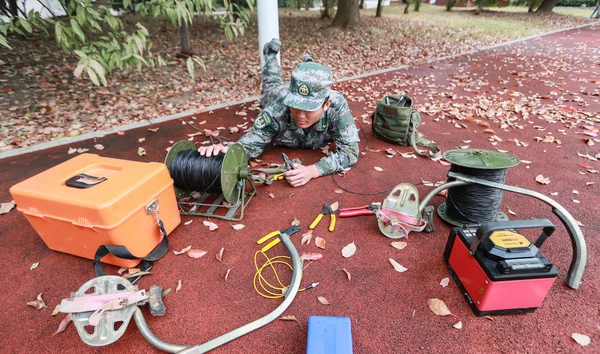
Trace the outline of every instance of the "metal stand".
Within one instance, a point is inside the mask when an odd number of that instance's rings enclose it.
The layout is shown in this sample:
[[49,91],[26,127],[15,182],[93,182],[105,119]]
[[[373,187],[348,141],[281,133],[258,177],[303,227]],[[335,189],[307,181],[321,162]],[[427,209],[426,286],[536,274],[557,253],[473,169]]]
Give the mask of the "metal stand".
[[[229,204],[224,198],[224,194],[220,194],[212,203],[203,203],[212,195],[204,192],[197,200],[186,202],[188,201],[178,201],[179,210],[181,215],[198,216],[203,216],[211,218],[216,218],[234,221],[239,221],[243,219],[244,214],[244,210],[252,198],[257,193],[256,188],[252,180],[248,180],[251,187],[251,192],[246,192],[246,180],[239,180],[237,188],[238,192],[235,204]],[[224,216],[214,213],[221,210],[227,210]],[[198,209],[209,208],[203,212],[198,211]]]

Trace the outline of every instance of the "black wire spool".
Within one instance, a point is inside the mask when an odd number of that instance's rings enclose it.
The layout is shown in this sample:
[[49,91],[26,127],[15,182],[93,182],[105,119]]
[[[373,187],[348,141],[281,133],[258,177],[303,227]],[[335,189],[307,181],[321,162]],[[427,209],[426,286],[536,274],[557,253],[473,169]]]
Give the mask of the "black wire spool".
[[[445,221],[456,226],[461,226],[469,224],[478,224],[495,221],[504,221],[509,220],[507,215],[500,211],[503,198],[503,190],[474,183],[461,186],[449,188],[446,202],[438,207],[438,214]],[[495,151],[475,149],[461,149],[448,151],[444,154],[444,158],[452,163],[449,171],[497,183],[505,184],[506,176],[509,168],[516,165],[520,162],[514,155]],[[448,178],[448,182],[454,181],[454,178]]]
[[210,194],[222,192],[221,181],[220,182],[222,164],[225,154],[222,153],[216,156],[207,157],[202,155],[196,150],[185,150],[177,153],[171,163],[169,170],[172,179],[176,188]]

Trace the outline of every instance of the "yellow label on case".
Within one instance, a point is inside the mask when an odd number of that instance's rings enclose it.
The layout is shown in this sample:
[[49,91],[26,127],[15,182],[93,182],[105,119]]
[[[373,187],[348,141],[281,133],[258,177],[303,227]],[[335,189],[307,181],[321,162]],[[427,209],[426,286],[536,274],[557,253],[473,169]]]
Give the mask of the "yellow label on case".
[[519,248],[528,247],[532,244],[526,237],[520,234],[510,231],[503,230],[493,232],[489,239],[497,246],[508,249],[509,248]]

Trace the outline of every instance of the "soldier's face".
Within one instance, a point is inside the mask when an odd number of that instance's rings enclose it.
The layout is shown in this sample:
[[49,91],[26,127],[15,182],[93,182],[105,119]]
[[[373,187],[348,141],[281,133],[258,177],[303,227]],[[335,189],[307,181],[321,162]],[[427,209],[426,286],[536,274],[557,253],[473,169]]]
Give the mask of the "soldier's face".
[[290,111],[293,118],[296,124],[300,128],[305,129],[310,127],[320,120],[322,115],[329,107],[331,103],[331,100],[328,100],[322,107],[315,111],[305,111],[297,109],[290,107]]

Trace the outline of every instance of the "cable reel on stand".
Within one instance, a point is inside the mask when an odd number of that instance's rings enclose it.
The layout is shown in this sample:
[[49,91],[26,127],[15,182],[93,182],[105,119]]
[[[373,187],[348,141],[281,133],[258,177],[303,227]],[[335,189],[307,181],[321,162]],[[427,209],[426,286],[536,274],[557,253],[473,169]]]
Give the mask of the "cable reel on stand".
[[[207,203],[212,194],[200,191],[202,193],[198,199],[194,200],[191,196],[194,191],[185,189],[182,185],[175,184],[175,191],[181,215],[186,215],[203,216],[217,218],[234,221],[238,221],[242,219],[245,208],[256,193],[256,188],[250,175],[247,155],[242,145],[238,143],[230,144],[222,162],[219,179],[221,193],[212,202]],[[173,176],[172,167],[173,162],[178,154],[187,151],[196,151],[197,147],[191,142],[186,140],[182,140],[173,145],[166,156],[165,160],[165,164]],[[216,214],[215,211],[224,209],[227,210],[225,215]],[[249,182],[251,190],[247,193],[246,189]],[[204,208],[206,211],[199,211]]]
[[[478,184],[463,186],[458,186],[448,189],[447,200],[439,206],[437,211],[440,218],[450,224],[457,226],[462,226],[466,224],[477,224],[494,221],[509,221],[508,216],[500,210],[503,197],[503,190]],[[443,157],[451,163],[450,172],[459,173],[474,176],[498,183],[505,184],[505,178],[509,168],[517,165],[521,162],[517,157],[511,154],[494,151],[472,149],[447,151]],[[447,182],[453,182],[455,178],[449,177]]]

